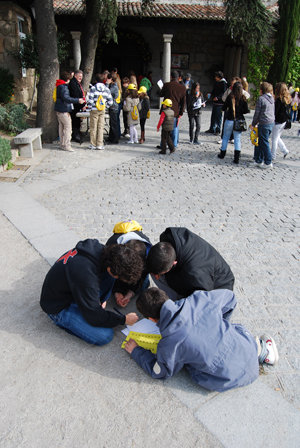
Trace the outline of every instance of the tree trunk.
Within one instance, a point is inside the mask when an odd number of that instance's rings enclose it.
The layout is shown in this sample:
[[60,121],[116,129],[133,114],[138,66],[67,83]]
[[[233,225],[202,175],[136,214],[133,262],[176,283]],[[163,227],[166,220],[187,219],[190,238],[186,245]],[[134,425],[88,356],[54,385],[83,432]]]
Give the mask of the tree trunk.
[[40,69],[40,77],[38,85],[37,110],[37,126],[43,128],[43,141],[48,142],[52,142],[57,136],[57,122],[53,105],[52,94],[59,71],[59,66],[57,48],[57,37],[53,6],[53,0],[35,0],[34,4],[36,13],[37,38]]
[[95,56],[98,43],[99,34],[100,14],[100,0],[86,0],[86,12],[84,30],[82,34],[81,43],[81,48],[85,50],[82,51],[81,70],[83,71],[84,75],[82,84],[85,91],[87,90],[92,78],[94,68]]
[[290,69],[291,62],[295,51],[297,37],[298,37],[300,21],[300,1],[280,0],[279,2],[279,12],[280,18],[276,35],[274,54],[274,60],[269,70],[268,79],[274,86],[278,82],[286,82]]
[[37,72],[35,68],[34,78],[34,82],[33,91],[30,103],[29,110],[31,113],[32,111],[33,105],[35,93],[36,92],[37,78]]

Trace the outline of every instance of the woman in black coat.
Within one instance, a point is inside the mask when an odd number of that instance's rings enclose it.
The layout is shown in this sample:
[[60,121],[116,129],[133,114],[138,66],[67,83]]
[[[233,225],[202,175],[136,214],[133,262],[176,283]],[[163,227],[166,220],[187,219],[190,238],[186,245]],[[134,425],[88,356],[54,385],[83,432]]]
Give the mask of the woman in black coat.
[[224,126],[224,133],[222,141],[222,145],[218,156],[221,160],[224,158],[226,153],[227,147],[232,131],[234,136],[234,158],[233,162],[237,164],[239,163],[240,154],[241,148],[241,131],[234,130],[234,120],[245,120],[244,115],[245,114],[250,112],[247,101],[243,94],[243,88],[241,83],[237,82],[233,86],[232,91],[227,98],[223,107],[223,111],[225,111],[226,118]]

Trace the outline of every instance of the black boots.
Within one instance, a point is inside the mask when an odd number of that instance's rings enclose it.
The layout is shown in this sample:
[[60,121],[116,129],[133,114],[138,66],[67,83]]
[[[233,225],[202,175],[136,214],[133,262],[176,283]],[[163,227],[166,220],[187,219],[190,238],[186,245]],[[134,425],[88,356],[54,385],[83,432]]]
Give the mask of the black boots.
[[235,150],[234,152],[234,156],[233,163],[238,164],[239,164],[240,155],[240,151]]
[[219,155],[218,153],[218,158],[223,159],[224,159],[224,158],[226,154],[226,149],[225,151],[221,151],[221,149]]

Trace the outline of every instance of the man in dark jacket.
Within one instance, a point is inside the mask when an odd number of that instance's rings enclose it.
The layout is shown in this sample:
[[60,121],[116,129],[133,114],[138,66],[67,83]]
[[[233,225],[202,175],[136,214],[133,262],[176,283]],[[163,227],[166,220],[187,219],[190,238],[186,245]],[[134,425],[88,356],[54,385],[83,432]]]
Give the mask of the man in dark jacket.
[[174,300],[188,296],[197,290],[201,290],[210,291],[216,289],[227,289],[232,290],[234,283],[234,276],[229,266],[220,254],[207,242],[192,232],[185,228],[168,227],[160,236],[160,242],[152,247],[147,258],[147,269],[152,275],[153,279],[159,288],[165,290],[169,296]]
[[222,107],[224,103],[222,100],[223,95],[227,89],[227,83],[221,71],[217,71],[215,74],[215,82],[211,94],[211,98],[213,102],[210,127],[206,132],[207,133],[220,134],[221,127],[222,123]]
[[111,96],[112,94],[113,104],[109,109],[110,123],[109,121],[110,127],[109,134],[107,142],[113,144],[118,144],[120,135],[119,134],[119,124],[118,119],[119,105],[118,100],[120,102],[119,88],[118,87],[116,74],[108,74],[106,85],[110,90]]
[[179,75],[177,71],[171,71],[171,81],[163,85],[160,95],[164,100],[169,98],[172,102],[172,108],[174,112],[174,126],[172,134],[172,138],[175,149],[178,145],[179,137],[179,121],[183,114],[185,109],[186,97],[186,90],[185,86],[180,84],[178,80]]
[[132,325],[139,319],[135,313],[130,313],[125,316],[105,310],[106,302],[110,297],[116,278],[128,284],[135,283],[139,280],[142,274],[144,263],[136,251],[124,245],[113,245],[106,248],[95,239],[88,239],[78,243],[75,247],[60,257],[52,267],[46,276],[42,289],[40,303],[41,307],[58,326],[73,334],[89,343],[97,345],[103,345],[111,341],[113,337],[113,327],[126,324]]
[[[83,73],[81,70],[77,70],[74,73],[74,77],[70,81],[68,86],[69,88],[70,96],[74,98],[83,98],[85,101],[85,97],[83,89],[81,83],[83,77]],[[83,104],[74,104],[74,108],[71,112],[72,126],[72,140],[81,143],[81,136],[80,129],[81,119],[75,116],[79,111],[84,108],[85,102]]]

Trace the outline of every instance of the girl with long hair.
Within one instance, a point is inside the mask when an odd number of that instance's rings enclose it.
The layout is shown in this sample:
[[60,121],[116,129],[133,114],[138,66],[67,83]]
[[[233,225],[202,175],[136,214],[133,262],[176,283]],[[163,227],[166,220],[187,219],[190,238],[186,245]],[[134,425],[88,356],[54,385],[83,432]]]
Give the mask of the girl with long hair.
[[[205,106],[204,99],[202,94],[200,90],[200,83],[196,82],[192,86],[190,94],[187,95],[187,107],[189,122],[189,131],[190,143],[196,144],[196,145],[200,144],[198,140],[201,124],[201,108]],[[196,127],[194,134],[194,123]]]
[[245,114],[250,112],[248,106],[247,100],[243,94],[243,88],[241,82],[234,82],[231,93],[227,97],[223,107],[223,111],[225,111],[226,117],[224,128],[224,133],[221,147],[220,152],[217,156],[221,159],[225,158],[228,143],[232,132],[234,136],[234,157],[233,162],[237,164],[239,163],[241,148],[241,131],[234,130],[234,120],[245,120],[244,115]]
[[276,154],[278,146],[282,153],[284,158],[286,157],[289,152],[281,138],[281,135],[285,127],[286,122],[289,118],[289,107],[291,103],[291,96],[288,89],[287,85],[283,82],[278,82],[275,87],[275,124],[273,128],[272,135],[272,147],[271,151],[272,157],[273,162],[276,158]]

